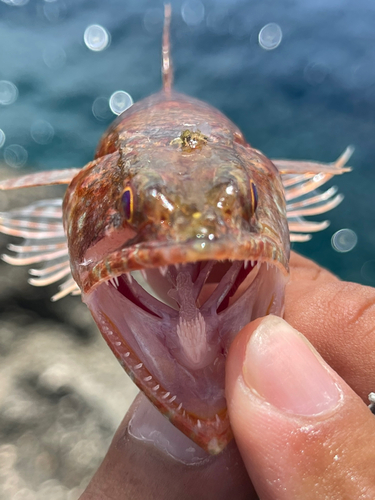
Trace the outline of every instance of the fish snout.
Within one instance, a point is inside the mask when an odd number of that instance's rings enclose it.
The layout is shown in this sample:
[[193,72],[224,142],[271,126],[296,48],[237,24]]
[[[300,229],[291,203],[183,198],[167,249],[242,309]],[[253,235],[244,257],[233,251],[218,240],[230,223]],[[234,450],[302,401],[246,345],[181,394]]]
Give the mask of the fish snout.
[[203,239],[214,240],[218,239],[222,236],[232,232],[233,226],[230,220],[228,220],[221,211],[212,207],[210,207],[205,210],[198,210],[193,208],[186,213],[186,211],[179,211],[175,215],[172,226],[176,236],[180,241],[185,241],[195,239]]

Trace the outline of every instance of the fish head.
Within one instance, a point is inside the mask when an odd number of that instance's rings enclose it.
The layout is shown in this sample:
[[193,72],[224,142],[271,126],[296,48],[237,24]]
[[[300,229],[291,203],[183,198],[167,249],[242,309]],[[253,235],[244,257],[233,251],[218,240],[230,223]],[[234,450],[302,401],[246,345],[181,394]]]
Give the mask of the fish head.
[[209,452],[219,453],[232,437],[226,407],[224,384],[226,355],[233,338],[250,321],[267,314],[282,314],[285,288],[288,272],[289,242],[284,195],[279,173],[270,160],[248,146],[236,130],[227,141],[212,130],[208,133],[194,127],[193,132],[181,126],[159,136],[158,131],[128,140],[124,135],[118,137],[118,150],[102,156],[101,161],[80,172],[68,188],[64,203],[64,213],[73,277],[81,288],[83,297],[108,344],[131,377],[161,412],[184,433]]

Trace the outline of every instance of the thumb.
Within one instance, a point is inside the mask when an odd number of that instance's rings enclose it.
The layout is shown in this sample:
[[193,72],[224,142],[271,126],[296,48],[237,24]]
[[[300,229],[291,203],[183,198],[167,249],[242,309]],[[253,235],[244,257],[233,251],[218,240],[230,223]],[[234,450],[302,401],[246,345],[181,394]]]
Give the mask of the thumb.
[[375,417],[363,402],[338,375],[325,362],[306,339],[283,320],[274,316],[269,316],[248,325],[240,332],[233,343],[228,356],[226,388],[229,414],[236,441],[249,474],[261,500],[330,499],[375,499]]

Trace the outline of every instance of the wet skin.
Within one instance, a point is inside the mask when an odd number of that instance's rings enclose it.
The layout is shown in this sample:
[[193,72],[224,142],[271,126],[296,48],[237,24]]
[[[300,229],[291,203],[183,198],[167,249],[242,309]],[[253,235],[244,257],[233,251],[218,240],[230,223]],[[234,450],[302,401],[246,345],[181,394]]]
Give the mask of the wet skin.
[[[375,373],[373,369],[375,360],[375,289],[352,283],[343,282],[316,264],[296,254],[291,254],[291,278],[286,290],[285,320],[306,336],[327,362],[367,404],[367,395],[375,389]],[[234,441],[218,456],[208,458],[194,465],[187,465],[173,459],[155,447],[132,437],[128,422],[149,409],[149,402],[142,396],[138,396],[118,430],[102,464],[80,500],[139,499],[185,499],[198,498],[219,500],[228,498],[245,499],[258,499],[244,465]],[[342,478],[345,474],[345,467],[351,470],[350,486],[365,491],[370,495],[368,484],[375,486],[375,477],[367,477],[365,467],[375,468],[375,446],[370,438],[375,435],[375,424],[364,406],[357,411],[349,412],[349,416],[338,430],[333,431],[336,440],[345,435],[349,436],[352,429],[356,429],[356,442],[348,452],[349,458],[335,471],[329,476],[328,481],[337,495],[328,498],[358,498],[358,496],[346,496],[348,486]],[[172,426],[155,411],[155,416],[151,413],[155,428],[159,428],[173,439],[175,429],[170,433]],[[316,450],[310,446],[306,464],[323,444],[330,445],[331,436],[323,433],[316,443]],[[286,473],[291,476],[300,474],[293,464],[285,463]],[[320,479],[319,472],[309,465],[309,475],[315,477],[318,491]],[[239,335],[249,334],[259,319],[246,327]],[[261,499],[272,499],[277,497],[261,495]],[[243,456],[248,467],[248,459],[246,450]],[[321,498],[312,494],[303,498]],[[365,493],[362,498],[374,498]]]

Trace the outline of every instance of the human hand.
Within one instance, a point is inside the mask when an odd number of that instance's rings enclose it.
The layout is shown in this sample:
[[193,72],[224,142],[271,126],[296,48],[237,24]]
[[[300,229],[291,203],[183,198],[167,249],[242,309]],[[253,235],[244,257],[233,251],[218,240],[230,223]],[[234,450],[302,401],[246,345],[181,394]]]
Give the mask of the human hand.
[[[375,389],[375,289],[341,281],[309,260],[295,254],[291,257],[291,280],[287,287],[285,319],[308,338],[336,373],[314,351],[304,338],[291,330],[286,323],[276,318],[253,321],[239,333],[232,345],[227,362],[227,396],[230,419],[242,460],[234,441],[217,457],[209,457],[165,420],[142,395],[136,399],[116,434],[108,454],[80,500],[135,499],[253,499],[258,498],[246,472],[246,467],[261,500],[328,499],[375,499],[375,419],[365,404],[368,393]],[[251,361],[248,367],[245,356],[247,351]]]

